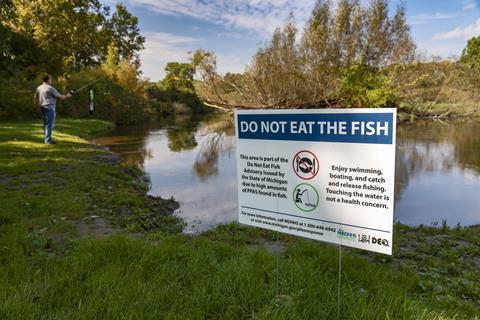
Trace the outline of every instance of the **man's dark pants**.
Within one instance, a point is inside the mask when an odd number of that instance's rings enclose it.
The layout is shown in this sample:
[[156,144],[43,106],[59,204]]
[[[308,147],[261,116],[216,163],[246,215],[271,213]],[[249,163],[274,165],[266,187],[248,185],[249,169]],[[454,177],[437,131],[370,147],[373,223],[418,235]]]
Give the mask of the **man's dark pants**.
[[44,134],[45,136],[44,141],[47,145],[52,143],[52,134],[55,122],[55,110],[49,108],[43,107],[41,107],[41,111],[43,119],[44,129]]

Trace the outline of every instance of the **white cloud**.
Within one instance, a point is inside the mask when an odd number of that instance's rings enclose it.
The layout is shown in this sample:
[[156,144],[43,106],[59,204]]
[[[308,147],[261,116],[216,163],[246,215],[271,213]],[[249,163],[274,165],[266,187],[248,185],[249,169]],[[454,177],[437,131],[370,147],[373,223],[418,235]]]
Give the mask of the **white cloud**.
[[450,43],[451,42],[446,43],[437,41],[423,41],[418,43],[418,49],[421,57],[423,56],[424,59],[429,60],[433,57],[440,57],[444,59],[447,59],[451,57],[455,57],[460,54],[465,45],[463,42],[457,43],[458,42]]
[[140,55],[142,63],[142,70],[145,76],[155,81],[162,79],[164,76],[164,67],[167,62],[176,61],[187,61],[188,57],[188,51],[193,50],[198,47],[202,40],[203,39],[184,36],[180,36],[168,33],[158,32],[146,32],[142,34],[146,37],[145,49],[140,52]]
[[250,57],[241,57],[235,54],[226,54],[224,55],[220,54],[217,58],[218,73],[225,74],[226,72],[235,73],[243,73],[247,64],[248,64]]
[[286,20],[290,12],[292,11],[297,22],[304,23],[308,18],[314,5],[314,1],[306,0],[299,0],[295,1],[285,0],[232,0],[228,1],[220,0],[178,0],[174,1],[168,0],[129,0],[130,4],[143,6],[162,14],[175,15],[186,15],[195,18],[229,27],[252,30],[266,37],[270,35],[276,27],[281,26]]
[[478,18],[475,22],[465,27],[458,27],[450,31],[434,35],[433,39],[436,40],[457,39],[458,38],[467,39],[480,35],[480,18]]
[[[174,34],[159,32],[146,32],[142,34],[146,37],[145,49],[140,52],[143,75],[153,81],[162,80],[165,74],[164,69],[167,62],[187,62],[189,57],[188,52],[199,48],[203,39],[191,37],[174,35]],[[243,72],[245,67],[248,62],[249,56],[246,60],[235,54],[219,54],[217,57],[218,72],[222,74],[229,72],[234,72],[239,73]]]
[[[217,36],[225,36],[229,34],[228,29],[241,30],[250,30],[267,39],[276,28],[284,24],[291,11],[300,27],[310,16],[315,1],[305,0],[292,1],[288,0],[202,0],[127,0],[130,5],[142,6],[158,13],[175,16],[187,16],[227,27],[227,32],[220,32]],[[145,49],[141,53],[142,68],[144,75],[152,80],[158,80],[164,77],[164,65],[170,61],[185,61],[189,58],[187,52],[201,47],[201,39],[189,37],[176,36],[171,34],[159,32],[148,32],[143,34],[146,38]],[[233,72],[243,72],[251,56],[243,56],[239,54],[218,54],[218,73]],[[238,32],[234,38],[232,32],[232,39],[247,36]],[[194,25],[193,30],[198,32],[198,28]]]
[[412,25],[416,25],[429,23],[435,21],[452,19],[457,17],[457,14],[448,14],[437,12],[434,14],[419,14],[411,16],[409,20]]
[[472,10],[476,8],[476,4],[474,0],[466,0],[468,1],[464,1],[463,4],[462,10],[464,11],[468,11]]

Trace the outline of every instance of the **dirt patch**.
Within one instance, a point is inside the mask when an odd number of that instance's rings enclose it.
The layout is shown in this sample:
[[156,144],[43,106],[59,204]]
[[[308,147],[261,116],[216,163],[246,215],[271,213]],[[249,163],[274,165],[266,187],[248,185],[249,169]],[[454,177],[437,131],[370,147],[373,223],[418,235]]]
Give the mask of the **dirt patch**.
[[256,244],[257,245],[265,247],[270,253],[277,254],[279,254],[284,253],[289,244],[283,241],[276,241],[260,238],[259,238]]
[[105,238],[110,235],[121,233],[121,229],[117,227],[112,225],[108,220],[102,217],[95,216],[91,216],[79,221],[74,221],[73,224],[75,226],[78,236],[78,237],[91,236],[97,239]]
[[88,236],[92,237],[96,239],[102,239],[111,235],[122,233],[130,237],[138,238],[139,237],[143,237],[143,234],[139,233],[127,233],[121,228],[110,223],[106,218],[98,216],[93,215],[83,219],[79,221],[71,221],[71,224],[75,227],[76,233],[76,237],[80,238],[83,237]]
[[[96,162],[104,163],[105,164],[116,165],[120,163],[120,157],[119,155],[109,151],[108,153],[104,153],[96,156],[95,159]],[[107,150],[104,148],[100,148],[98,149]]]
[[11,184],[11,181],[16,177],[12,175],[0,174],[0,185],[6,188]]

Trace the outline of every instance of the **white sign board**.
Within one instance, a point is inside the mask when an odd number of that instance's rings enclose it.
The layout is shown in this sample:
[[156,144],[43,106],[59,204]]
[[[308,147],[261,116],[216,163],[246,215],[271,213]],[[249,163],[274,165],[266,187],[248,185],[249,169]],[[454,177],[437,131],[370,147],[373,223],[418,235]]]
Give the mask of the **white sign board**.
[[239,219],[240,223],[337,244],[388,254],[392,253],[396,119],[396,109],[325,109],[321,110],[275,110],[237,111],[235,115],[237,146],[237,160]]

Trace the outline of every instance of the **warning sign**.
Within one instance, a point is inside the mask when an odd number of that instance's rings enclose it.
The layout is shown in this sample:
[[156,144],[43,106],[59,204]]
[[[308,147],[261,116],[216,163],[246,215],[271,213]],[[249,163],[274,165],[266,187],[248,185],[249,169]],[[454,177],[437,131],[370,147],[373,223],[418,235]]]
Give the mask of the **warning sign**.
[[238,193],[240,223],[315,239],[387,254],[392,252],[393,207],[396,109],[324,109],[320,110],[287,110],[237,111],[235,115],[237,145]]

